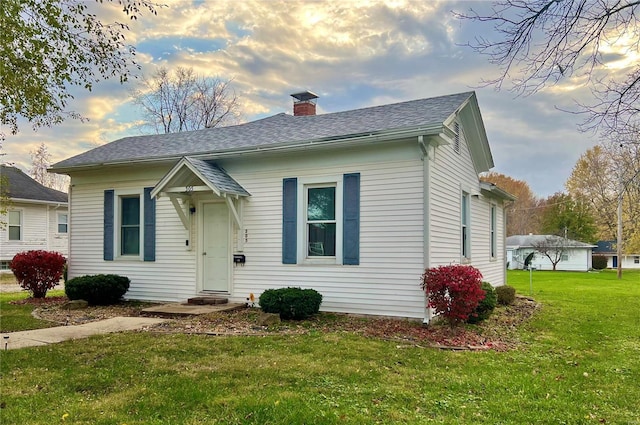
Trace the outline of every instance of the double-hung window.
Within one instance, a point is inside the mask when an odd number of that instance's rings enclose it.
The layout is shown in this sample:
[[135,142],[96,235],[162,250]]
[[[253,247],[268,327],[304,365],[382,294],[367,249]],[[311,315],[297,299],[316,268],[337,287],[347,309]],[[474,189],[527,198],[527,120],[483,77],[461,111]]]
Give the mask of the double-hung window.
[[283,264],[317,264],[360,265],[360,173],[351,173],[329,177],[309,178],[284,178],[283,183],[282,260]]
[[141,229],[140,225],[141,221],[140,212],[140,195],[133,196],[127,195],[119,198],[119,213],[120,220],[119,224],[120,230],[120,255],[124,256],[133,255],[138,256],[140,252]]
[[138,259],[144,261],[155,261],[155,254],[156,214],[155,199],[151,198],[150,194],[153,188],[147,187],[141,190],[116,190],[110,189],[104,191],[104,236],[103,257],[105,261],[113,261],[119,258],[126,259]]
[[490,254],[491,258],[496,258],[497,243],[496,230],[496,206],[492,204],[490,208]]
[[68,214],[58,214],[57,231],[59,234],[68,233]]
[[8,239],[12,241],[18,241],[22,240],[22,216],[21,211],[14,210],[8,212]]
[[468,259],[471,257],[470,252],[470,222],[469,199],[469,194],[463,191],[461,199],[461,253],[463,258]]
[[337,228],[336,215],[336,186],[334,185],[306,186],[306,238],[308,248],[307,253],[307,257],[335,257],[336,253],[336,232]]

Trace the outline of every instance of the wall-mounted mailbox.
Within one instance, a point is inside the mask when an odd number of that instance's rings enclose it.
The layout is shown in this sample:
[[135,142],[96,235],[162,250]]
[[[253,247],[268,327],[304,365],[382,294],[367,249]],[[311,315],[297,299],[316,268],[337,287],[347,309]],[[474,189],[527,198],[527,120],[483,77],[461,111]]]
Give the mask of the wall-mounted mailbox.
[[243,265],[245,264],[246,259],[244,254],[234,254],[233,259],[234,264],[238,264]]

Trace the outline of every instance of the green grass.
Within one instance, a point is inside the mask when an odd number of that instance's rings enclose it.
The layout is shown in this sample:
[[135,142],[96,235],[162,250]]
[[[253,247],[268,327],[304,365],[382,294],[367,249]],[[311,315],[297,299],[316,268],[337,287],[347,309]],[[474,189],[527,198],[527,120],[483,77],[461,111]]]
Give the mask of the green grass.
[[[50,322],[37,319],[31,315],[35,305],[27,304],[12,304],[11,302],[27,298],[30,294],[26,291],[14,293],[0,293],[0,332],[10,332],[50,327],[55,325]],[[65,291],[59,290],[52,290],[47,292],[47,297],[59,296],[63,296]]]
[[[640,379],[640,273],[625,272],[623,281],[615,280],[615,273],[605,272],[599,274],[539,272],[534,273],[534,296],[543,307],[520,331],[522,347],[508,352],[462,352],[440,351],[340,333],[313,332],[308,335],[256,337],[219,337],[123,333],[0,353],[0,396],[2,424],[37,424],[62,423],[81,424],[368,424],[372,423],[501,424],[551,423],[556,424],[640,424],[638,383]],[[529,294],[529,274],[510,271],[509,282],[522,294]]]

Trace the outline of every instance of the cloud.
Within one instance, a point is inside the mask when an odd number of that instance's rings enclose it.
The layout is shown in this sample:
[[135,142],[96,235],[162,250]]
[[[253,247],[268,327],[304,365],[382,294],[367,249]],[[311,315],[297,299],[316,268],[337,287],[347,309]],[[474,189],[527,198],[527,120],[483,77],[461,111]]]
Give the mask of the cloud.
[[[147,13],[131,23],[127,41],[135,44],[142,74],[149,76],[161,65],[173,69],[178,66],[193,67],[198,74],[233,80],[233,86],[241,101],[246,119],[251,120],[291,110],[290,94],[304,89],[319,93],[318,112],[325,113],[476,89],[498,171],[529,181],[535,192],[545,196],[561,189],[577,157],[595,142],[575,129],[579,118],[556,109],[574,106],[573,99],[587,99],[584,80],[572,80],[527,98],[516,98],[509,92],[481,86],[481,81],[499,75],[499,69],[462,44],[490,29],[476,23],[456,20],[449,10],[488,6],[484,3],[473,2],[369,1],[350,0],[310,1],[202,1],[168,0],[155,16]],[[116,81],[105,81],[95,85],[92,93],[73,91],[76,96],[70,107],[90,120],[84,123],[72,119],[51,129],[45,128],[33,134],[26,125],[18,136],[9,136],[4,146],[10,160],[29,167],[28,151],[44,140],[56,162],[122,136],[140,134],[139,121],[142,115],[131,102],[130,93],[138,81],[133,79],[122,86]],[[121,11],[106,3],[92,6],[106,21],[123,20]],[[612,55],[612,63],[622,58]]]

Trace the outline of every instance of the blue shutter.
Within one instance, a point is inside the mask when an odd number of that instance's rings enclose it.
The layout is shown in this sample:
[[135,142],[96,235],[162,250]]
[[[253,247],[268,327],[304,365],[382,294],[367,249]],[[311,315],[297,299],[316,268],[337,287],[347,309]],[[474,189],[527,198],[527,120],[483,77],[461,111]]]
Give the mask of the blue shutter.
[[282,264],[296,264],[297,260],[297,178],[288,178],[283,180],[283,219],[282,242]]
[[103,246],[103,259],[106,261],[113,261],[114,257],[114,190],[104,190],[104,223]]
[[153,187],[148,187],[144,189],[144,231],[143,254],[144,261],[155,261],[156,211],[156,200],[150,196]]
[[359,265],[359,247],[360,225],[360,173],[353,173],[343,175],[343,265]]

